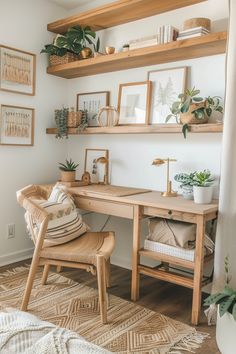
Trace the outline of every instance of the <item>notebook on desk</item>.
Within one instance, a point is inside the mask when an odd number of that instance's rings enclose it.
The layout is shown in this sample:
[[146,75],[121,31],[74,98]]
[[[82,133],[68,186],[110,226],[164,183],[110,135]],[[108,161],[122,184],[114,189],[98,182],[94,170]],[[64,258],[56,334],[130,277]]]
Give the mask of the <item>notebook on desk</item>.
[[150,192],[150,190],[137,188],[119,186],[109,185],[92,184],[92,185],[77,187],[75,188],[85,192],[90,192],[96,194],[111,196],[116,197],[120,197],[138,194]]

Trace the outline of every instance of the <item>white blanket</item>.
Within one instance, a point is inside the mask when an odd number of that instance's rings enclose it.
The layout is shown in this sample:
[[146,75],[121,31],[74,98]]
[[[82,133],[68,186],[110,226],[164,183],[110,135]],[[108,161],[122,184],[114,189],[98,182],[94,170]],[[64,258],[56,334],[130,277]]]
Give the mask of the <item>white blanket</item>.
[[3,354],[69,354],[76,354],[80,353],[89,354],[108,354],[109,352],[90,343],[77,334],[66,329],[58,327],[48,322],[42,321],[36,317],[28,313],[19,311],[8,310],[7,312],[0,312],[0,353]]

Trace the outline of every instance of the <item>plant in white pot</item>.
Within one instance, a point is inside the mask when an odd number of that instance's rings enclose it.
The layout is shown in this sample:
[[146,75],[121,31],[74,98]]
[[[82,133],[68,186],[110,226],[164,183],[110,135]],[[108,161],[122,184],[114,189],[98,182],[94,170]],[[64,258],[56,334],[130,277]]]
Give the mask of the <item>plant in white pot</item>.
[[174,180],[180,183],[180,187],[182,191],[183,197],[186,199],[193,199],[193,191],[194,177],[196,172],[194,172],[189,174],[185,173],[180,173],[174,176]]
[[204,305],[208,306],[217,305],[218,309],[217,313],[216,334],[216,339],[218,347],[222,354],[236,354],[236,291],[229,286],[231,278],[229,275],[229,260],[227,256],[225,259],[226,284],[224,288],[221,292],[211,295],[205,300]]
[[59,163],[59,168],[61,172],[61,181],[64,182],[73,182],[75,181],[76,173],[76,168],[77,168],[79,164],[75,164],[72,160],[73,159],[67,160],[67,158],[65,163]]
[[198,204],[206,204],[211,203],[213,194],[213,184],[215,179],[211,174],[210,170],[205,170],[201,172],[195,172],[195,174],[193,178],[193,190],[194,202]]

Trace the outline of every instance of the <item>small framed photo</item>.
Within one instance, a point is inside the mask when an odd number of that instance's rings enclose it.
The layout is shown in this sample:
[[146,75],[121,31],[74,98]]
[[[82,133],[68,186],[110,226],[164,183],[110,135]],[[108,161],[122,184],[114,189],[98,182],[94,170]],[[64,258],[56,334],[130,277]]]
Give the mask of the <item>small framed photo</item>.
[[[184,92],[186,88],[187,67],[177,67],[168,69],[152,71],[148,72],[148,80],[151,80],[153,85],[151,105],[151,124],[166,124],[166,118],[171,112],[172,103],[178,100],[178,95]],[[177,123],[173,117],[167,123]]]
[[88,125],[92,127],[100,126],[99,125],[97,120],[99,109],[110,105],[109,104],[110,95],[109,91],[103,91],[99,92],[81,93],[77,94],[77,110],[87,110],[88,112]]
[[151,97],[152,85],[151,81],[146,81],[142,82],[121,84],[120,83],[119,90],[118,103],[119,121],[118,125],[145,125],[149,124],[150,108]]
[[28,95],[35,95],[36,66],[36,55],[31,53],[8,47],[0,45],[0,90],[23,94]]
[[34,142],[34,109],[25,107],[21,107],[6,105],[1,105],[1,113],[0,136],[0,145],[12,145],[33,146]]
[[[85,152],[85,159],[84,172],[89,172],[91,180],[91,183],[97,184],[100,183],[104,183],[106,179],[107,177],[108,179],[108,167],[109,151],[106,149],[86,149]],[[105,158],[106,159],[101,159],[101,158]]]

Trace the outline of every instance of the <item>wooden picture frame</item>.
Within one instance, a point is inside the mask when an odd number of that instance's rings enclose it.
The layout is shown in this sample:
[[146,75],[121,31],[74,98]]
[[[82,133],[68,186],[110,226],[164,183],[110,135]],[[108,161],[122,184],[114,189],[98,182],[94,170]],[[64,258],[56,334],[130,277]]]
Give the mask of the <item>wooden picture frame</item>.
[[35,95],[36,69],[36,55],[32,53],[24,51],[14,48],[2,45],[0,45],[0,90],[10,92],[33,96]]
[[184,92],[186,88],[187,80],[187,74],[188,66],[183,66],[181,67],[175,67],[158,70],[149,71],[147,74],[147,79],[152,81],[153,85],[152,93],[151,106],[151,124],[175,124],[177,123],[174,118],[166,122],[166,117],[171,113],[171,109],[172,103],[178,100],[178,95]]
[[[95,149],[87,148],[86,147],[85,152],[84,172],[89,172],[91,179],[91,183],[94,184],[103,184],[105,179],[105,174],[108,178],[109,170],[109,150],[105,149]],[[101,157],[105,157],[106,158],[108,162],[106,164],[96,163],[95,160]]]
[[87,109],[88,111],[88,126],[91,127],[95,127],[99,126],[98,119],[97,120],[98,116],[99,109],[109,105],[110,101],[110,92],[108,91],[96,91],[98,92],[94,92],[78,93],[77,96],[77,105],[76,103],[77,111]]
[[8,105],[1,105],[0,136],[0,145],[26,146],[34,146],[34,129],[35,111],[33,108]]
[[146,81],[121,84],[119,86],[118,102],[118,106],[119,118],[118,125],[149,125],[150,110],[152,87],[152,82],[149,80]]

